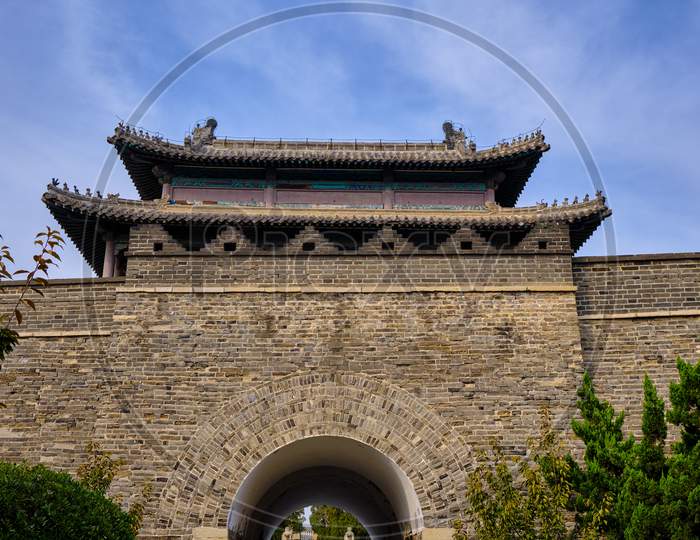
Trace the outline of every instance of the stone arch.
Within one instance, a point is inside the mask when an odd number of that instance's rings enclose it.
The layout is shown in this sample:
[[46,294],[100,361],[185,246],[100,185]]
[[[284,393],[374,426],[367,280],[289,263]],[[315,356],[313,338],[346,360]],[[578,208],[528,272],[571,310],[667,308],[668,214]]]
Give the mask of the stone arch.
[[365,527],[372,538],[401,539],[413,531],[423,531],[423,513],[413,485],[401,468],[383,454],[365,444],[353,439],[334,436],[315,436],[298,440],[282,447],[266,457],[248,474],[237,492],[231,507],[228,526],[230,539],[268,540],[285,517],[301,508],[317,504],[328,504],[345,509],[355,515]]
[[329,436],[353,439],[383,454],[402,470],[413,486],[422,511],[425,527],[446,527],[449,519],[459,513],[465,490],[466,471],[473,465],[471,451],[454,429],[418,398],[394,384],[362,374],[322,372],[307,372],[294,374],[248,390],[221,407],[214,416],[197,430],[180,457],[161,495],[155,526],[159,530],[167,529],[170,534],[185,534],[197,526],[226,527],[231,505],[241,484],[258,463],[277,450],[293,442],[310,437]]

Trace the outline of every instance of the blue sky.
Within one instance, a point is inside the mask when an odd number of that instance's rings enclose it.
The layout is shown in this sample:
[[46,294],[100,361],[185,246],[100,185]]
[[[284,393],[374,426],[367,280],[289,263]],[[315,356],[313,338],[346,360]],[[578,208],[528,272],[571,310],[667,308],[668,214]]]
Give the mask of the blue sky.
[[[147,113],[140,124],[179,140],[196,120],[212,115],[218,119],[220,136],[417,139],[440,138],[442,120],[460,121],[483,146],[542,124],[551,146],[518,203],[522,205],[595,191],[575,149],[554,115],[531,89],[500,62],[459,39],[409,21],[370,15],[327,15],[288,22],[256,32],[212,54],[176,82]],[[589,2],[573,4],[530,2],[433,2],[400,3],[449,19],[478,33],[508,51],[540,78],[570,114],[590,146],[601,171],[610,204],[618,253],[700,251],[697,220],[700,185],[696,158],[700,140],[700,2]],[[39,199],[52,176],[84,188],[93,186],[110,148],[105,141],[119,118],[126,118],[146,92],[185,55],[209,39],[253,17],[302,2],[135,2],[67,2],[25,3],[7,1],[0,8],[0,67],[4,75],[0,93],[0,183],[0,232],[23,264],[29,264],[32,234],[47,224],[56,225]],[[91,275],[73,246],[69,247],[56,277]],[[119,164],[112,173],[107,191],[135,198],[131,182]],[[600,229],[578,255],[606,254],[605,236]]]

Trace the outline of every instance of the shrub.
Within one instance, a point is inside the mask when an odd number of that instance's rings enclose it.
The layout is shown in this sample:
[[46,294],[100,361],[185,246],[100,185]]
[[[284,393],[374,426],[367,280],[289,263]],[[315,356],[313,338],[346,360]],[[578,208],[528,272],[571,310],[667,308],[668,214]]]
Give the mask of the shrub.
[[97,492],[86,488],[67,474],[53,471],[41,465],[15,464],[0,461],[0,539],[83,539],[120,540],[137,538],[134,531],[134,518],[120,508],[116,503]]
[[[484,540],[507,540],[515,538],[538,540],[561,539],[567,535],[566,518],[566,509],[571,493],[569,478],[570,464],[566,458],[562,444],[552,427],[548,410],[543,409],[541,417],[540,438],[529,440],[530,460],[504,456],[497,447],[491,454],[483,454],[480,464],[469,474],[467,496],[468,504],[468,522],[457,520],[453,523],[454,540],[465,540],[471,537],[470,526],[474,529],[475,537]],[[516,464],[518,469],[518,475],[514,477],[512,470]]]
[[[572,429],[585,446],[582,465],[570,455],[565,456],[545,417],[541,439],[535,446],[530,442],[531,459],[527,461],[505,457],[497,450],[470,474],[467,497],[469,522],[454,521],[454,540],[466,540],[473,531],[479,540],[582,538],[586,539],[601,538],[626,540],[649,539],[683,540],[700,537],[700,362],[693,365],[678,358],[677,365],[680,381],[670,385],[670,409],[666,414],[663,402],[650,379],[645,375],[643,393],[642,437],[639,442],[623,433],[624,413],[617,413],[609,403],[597,397],[590,377],[587,373],[578,392],[580,419],[572,420]],[[666,452],[667,421],[679,427],[680,435],[670,454]],[[576,524],[573,530],[567,530],[567,518],[574,516]],[[519,475],[513,476],[512,460],[520,463]]]

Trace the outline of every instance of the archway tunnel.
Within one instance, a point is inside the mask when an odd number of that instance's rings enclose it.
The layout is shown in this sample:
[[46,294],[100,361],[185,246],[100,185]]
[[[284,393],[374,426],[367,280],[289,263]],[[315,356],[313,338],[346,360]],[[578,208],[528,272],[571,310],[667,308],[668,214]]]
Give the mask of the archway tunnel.
[[379,451],[366,444],[350,438],[334,436],[317,436],[299,440],[286,445],[264,458],[251,470],[238,490],[230,510],[228,525],[230,539],[257,540],[268,540],[286,516],[302,507],[323,504],[339,507],[355,515],[367,530],[373,540],[409,538],[422,530],[423,520],[419,501],[411,481],[397,464]]

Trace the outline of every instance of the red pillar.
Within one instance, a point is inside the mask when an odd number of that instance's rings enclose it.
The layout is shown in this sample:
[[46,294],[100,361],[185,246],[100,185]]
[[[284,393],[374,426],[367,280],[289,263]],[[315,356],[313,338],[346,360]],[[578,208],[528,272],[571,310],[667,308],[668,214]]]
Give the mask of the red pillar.
[[485,202],[495,202],[495,189],[492,187],[490,187],[486,189],[485,198]]
[[383,208],[388,209],[392,209],[394,206],[394,192],[390,187],[385,187],[383,191]]
[[113,277],[114,273],[115,257],[115,245],[113,237],[111,234],[105,234],[105,252],[103,266],[102,277]]

